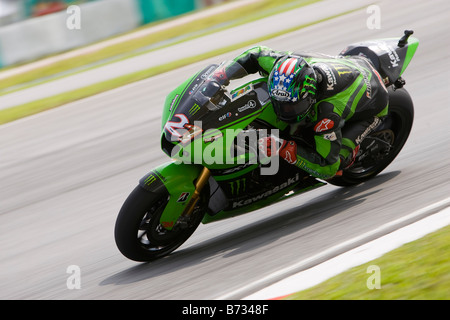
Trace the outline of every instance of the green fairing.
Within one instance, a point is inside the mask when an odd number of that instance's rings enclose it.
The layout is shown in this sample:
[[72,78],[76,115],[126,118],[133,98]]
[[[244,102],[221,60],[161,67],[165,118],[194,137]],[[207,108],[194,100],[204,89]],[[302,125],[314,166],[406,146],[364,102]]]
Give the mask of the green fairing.
[[[201,166],[182,164],[178,164],[171,162],[159,166],[153,170],[164,185],[170,196],[169,200],[160,219],[161,224],[168,230],[172,229],[174,225],[190,200],[195,189],[194,182],[202,170]],[[180,195],[185,192],[189,192],[189,197],[182,199],[185,201],[178,202]]]
[[[178,163],[197,164],[205,166],[211,169],[219,169],[228,168],[251,161],[256,162],[257,154],[247,153],[239,157],[230,153],[235,138],[240,132],[257,118],[261,119],[274,126],[282,130],[288,127],[286,123],[278,120],[269,102],[267,104],[247,115],[232,122],[218,128],[208,129],[204,130],[203,134],[198,136],[190,143],[184,144],[178,143],[175,148],[176,152],[173,152],[172,157]],[[177,100],[184,93],[182,89],[190,84],[195,77],[199,74],[191,78],[169,95],[165,103],[163,118],[163,125],[174,114],[174,110],[168,116],[166,111],[173,104],[172,108],[176,110]],[[254,84],[265,82],[265,79],[258,79],[249,83]],[[235,89],[232,93],[248,85],[248,83]],[[209,139],[218,136],[220,137],[214,138],[211,143]]]
[[164,104],[162,116],[161,131],[164,135],[164,126],[167,121],[172,117],[179,103],[181,98],[185,93],[189,86],[196,78],[200,73],[200,71],[185,81],[181,84],[166,97]]
[[[235,137],[246,127],[258,118],[283,131],[288,125],[284,122],[278,120],[269,101],[264,105],[250,113],[218,128],[204,130],[202,134],[189,143],[184,144],[178,143],[175,147],[177,151],[171,154],[174,162],[160,166],[155,171],[166,186],[168,192],[171,196],[169,201],[160,220],[166,229],[171,229],[184,209],[185,204],[189,202],[195,188],[193,182],[200,172],[203,165],[211,169],[218,169],[231,168],[247,162],[254,163],[247,168],[227,175],[221,175],[214,177],[217,181],[234,179],[256,169],[259,165],[257,161],[257,154],[247,153],[240,157],[230,154]],[[171,92],[166,99],[163,113],[162,130],[164,136],[164,125],[176,112],[182,96],[186,93],[187,88],[198,78],[199,72]],[[255,86],[267,82],[266,78],[260,78],[234,89],[231,94],[251,84]],[[282,195],[284,191],[259,201],[265,204]],[[189,192],[189,197],[182,203],[177,202],[179,195],[185,192]],[[223,213],[215,216],[214,220],[229,213]],[[258,207],[257,202],[251,207]],[[241,212],[252,209],[248,207]]]
[[269,106],[265,108],[258,118],[266,122],[276,128],[277,128],[282,131],[285,130],[288,126],[288,124],[278,119],[275,113],[271,104]]
[[218,131],[216,129],[212,129],[208,134],[208,129],[205,135],[198,136],[193,142],[183,145],[180,143],[174,148],[178,148],[176,154],[173,154],[173,158],[178,162],[190,164],[200,164],[209,168],[210,169],[219,169],[232,167],[237,164],[241,164],[252,160],[257,155],[251,154],[246,154],[241,157],[233,155],[229,152],[234,142],[235,137],[242,131],[242,128],[248,125],[257,118],[261,111],[256,111],[250,116],[244,119],[240,119],[231,125],[218,128],[222,135],[222,137],[217,138],[210,142],[205,142],[209,137],[214,135],[211,131],[216,132]]
[[[155,169],[156,175],[164,184],[170,196],[170,199],[160,219],[162,225],[168,230],[172,229],[186,205],[190,200],[195,189],[194,182],[198,176],[203,166],[213,169],[233,168],[238,164],[254,161],[255,164],[237,172],[226,175],[215,177],[217,181],[236,178],[258,167],[257,154],[246,154],[242,157],[236,157],[229,153],[235,138],[242,130],[257,118],[261,119],[282,130],[288,125],[278,120],[269,102],[244,117],[218,128],[206,130],[190,143],[183,144],[179,143],[174,147],[178,149],[176,153],[172,154],[173,162],[162,165]],[[164,125],[175,113],[181,98],[185,93],[188,86],[198,77],[199,73],[187,80],[167,96],[163,113],[163,122],[162,131],[164,136]],[[189,192],[189,197],[185,198],[183,202],[178,202],[179,196],[184,192]],[[249,82],[254,85],[265,81],[265,79],[259,79]],[[276,196],[271,196],[269,200],[264,198],[263,203],[269,203]],[[232,93],[248,85],[248,83],[236,89]],[[210,143],[208,139],[220,135],[220,137],[212,139]]]
[[315,185],[296,191],[286,195],[286,190],[284,189],[278,192],[274,193],[268,197],[261,200],[256,201],[248,206],[230,211],[222,211],[213,216],[209,215],[205,215],[202,221],[203,224],[205,224],[225,219],[230,218],[256,210],[260,209],[268,205],[285,200],[292,197],[319,187],[326,184],[318,181]]

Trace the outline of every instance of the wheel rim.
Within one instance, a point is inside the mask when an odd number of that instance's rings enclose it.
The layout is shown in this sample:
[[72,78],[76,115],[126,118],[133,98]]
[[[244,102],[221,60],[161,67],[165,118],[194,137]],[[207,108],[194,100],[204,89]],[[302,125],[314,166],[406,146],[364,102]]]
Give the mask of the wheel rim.
[[395,141],[395,135],[393,131],[389,129],[370,134],[363,142],[359,152],[356,156],[355,163],[350,168],[346,170],[349,174],[361,176],[374,172],[384,161],[390,157]]
[[[148,209],[143,216],[137,232],[137,240],[141,248],[153,254],[161,253],[162,254],[179,246],[184,240],[188,236],[196,229],[201,219],[197,218],[199,215],[200,206],[196,206],[191,216],[193,218],[183,227],[175,226],[173,229],[169,230],[163,227],[160,222],[161,216],[170,198],[165,196],[161,198]],[[181,242],[180,239],[184,239]]]
[[165,229],[160,223],[160,218],[168,202],[168,197],[162,197],[147,210],[144,215],[137,232],[137,238],[141,247],[149,251],[162,251],[172,243],[178,236],[180,232]]

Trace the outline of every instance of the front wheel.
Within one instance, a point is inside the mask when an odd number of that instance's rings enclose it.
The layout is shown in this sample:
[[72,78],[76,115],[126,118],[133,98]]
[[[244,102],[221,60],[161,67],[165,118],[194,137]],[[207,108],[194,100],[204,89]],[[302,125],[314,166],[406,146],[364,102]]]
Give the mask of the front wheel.
[[151,261],[167,255],[176,249],[188,239],[196,229],[203,218],[204,213],[201,206],[196,206],[189,222],[180,226],[176,226],[171,230],[165,229],[160,223],[160,218],[169,200],[169,195],[165,192],[156,193],[145,190],[138,185],[127,198],[120,211],[116,221],[114,234],[117,247],[124,256],[135,261]]
[[411,98],[405,89],[398,89],[393,92],[391,88],[389,91],[389,112],[387,116],[383,118],[380,126],[363,140],[353,165],[344,171],[342,175],[328,180],[329,183],[339,186],[349,186],[361,183],[375,176],[383,170],[392,162],[402,149],[411,131],[414,117],[414,110]]

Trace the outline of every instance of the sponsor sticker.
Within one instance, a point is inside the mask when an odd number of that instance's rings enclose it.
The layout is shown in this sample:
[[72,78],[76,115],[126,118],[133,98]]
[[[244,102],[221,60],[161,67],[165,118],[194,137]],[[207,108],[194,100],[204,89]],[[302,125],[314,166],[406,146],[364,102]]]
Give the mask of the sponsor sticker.
[[182,192],[179,197],[177,201],[178,202],[185,202],[189,197],[190,193],[188,192]]
[[315,125],[314,130],[314,131],[318,133],[332,129],[334,127],[334,123],[332,120],[325,118]]
[[251,83],[243,88],[232,93],[231,97],[231,101],[233,101],[242,96],[253,90],[253,87]]
[[249,100],[245,105],[239,108],[238,109],[239,113],[240,112],[244,111],[248,109],[252,109],[256,107],[257,105],[255,101],[253,100]]
[[221,121],[226,120],[224,119],[228,118],[232,116],[232,113],[230,112],[227,113],[219,117],[218,120]]
[[323,138],[330,141],[334,141],[337,140],[337,137],[335,132],[331,132],[333,133],[325,134],[324,133]]
[[273,96],[280,100],[289,100],[291,96],[291,93],[287,91],[279,89],[272,89],[271,93],[272,95]]

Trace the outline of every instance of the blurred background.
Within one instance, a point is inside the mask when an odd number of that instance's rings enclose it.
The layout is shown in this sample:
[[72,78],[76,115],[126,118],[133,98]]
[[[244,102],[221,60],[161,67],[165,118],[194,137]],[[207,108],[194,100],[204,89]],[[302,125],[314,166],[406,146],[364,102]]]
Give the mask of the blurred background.
[[0,25],[2,26],[17,22],[34,17],[40,16],[61,11],[66,9],[66,7],[72,4],[79,4],[91,1],[97,1],[95,0],[0,0]]
[[[393,0],[189,0],[0,0],[0,299],[147,299],[151,300],[190,299],[240,299],[302,268],[309,268],[394,230],[449,206],[450,144],[448,96],[450,51],[448,15],[450,0]],[[405,29],[412,29],[421,44],[405,74],[406,86],[415,103],[415,122],[408,142],[396,160],[376,178],[355,188],[339,188],[327,185],[270,207],[209,225],[201,225],[191,238],[172,255],[149,264],[137,264],[123,257],[116,248],[113,236],[115,220],[123,202],[142,176],[169,159],[160,149],[161,116],[167,95],[187,78],[210,64],[232,59],[253,45],[264,45],[278,50],[311,51],[334,55],[352,43],[370,39],[401,37]],[[352,299],[449,299],[450,231],[448,226],[444,232],[407,247],[409,253],[399,252],[371,263],[381,269],[381,290],[369,290],[367,266],[353,269],[353,275],[344,274],[327,294]],[[72,290],[67,284],[69,266],[78,266],[81,271],[81,289]]]
[[[115,35],[133,30],[138,27],[146,24],[174,17],[200,9],[224,2],[224,0],[0,0],[0,68],[22,62],[30,61],[51,54],[61,52],[96,42]],[[71,28],[69,24],[75,20],[74,14],[79,14],[79,28]],[[77,12],[68,9],[72,5],[77,5],[81,9]]]
[[[0,0],[0,26],[2,26],[27,19],[52,13],[64,10],[70,5],[79,5],[88,2],[100,1],[98,0]],[[224,1],[222,0],[139,0],[144,10],[145,17],[144,22],[149,22],[174,16],[184,13],[206,6]]]

